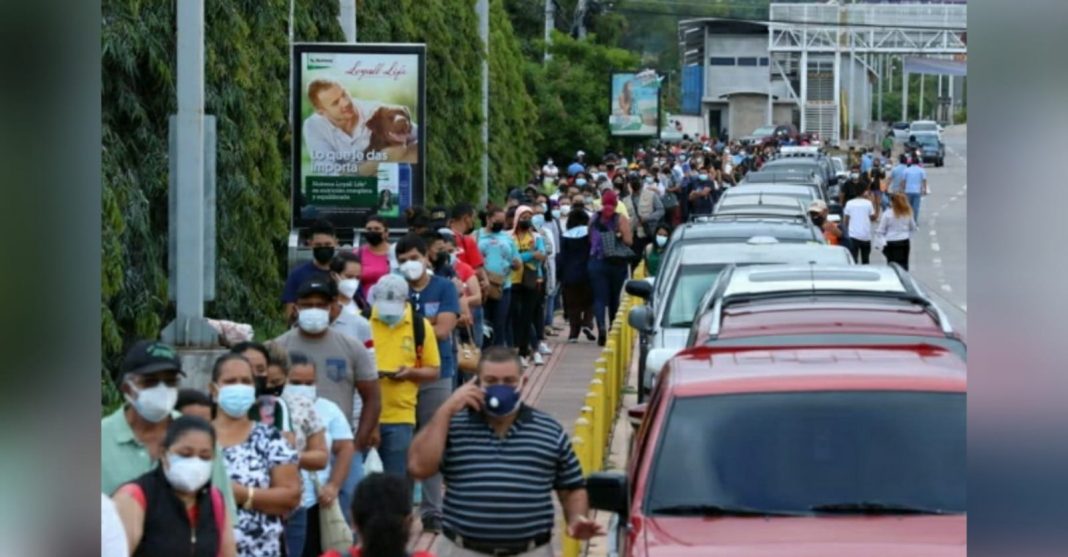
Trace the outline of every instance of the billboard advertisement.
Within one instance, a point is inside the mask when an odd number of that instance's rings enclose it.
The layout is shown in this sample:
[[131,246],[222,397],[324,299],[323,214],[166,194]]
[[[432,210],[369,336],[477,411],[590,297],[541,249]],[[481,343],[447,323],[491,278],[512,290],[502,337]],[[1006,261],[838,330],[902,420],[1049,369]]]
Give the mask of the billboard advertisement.
[[326,219],[338,227],[360,227],[368,215],[381,214],[391,225],[399,223],[405,208],[423,203],[425,167],[425,45],[369,44],[316,44],[293,44],[293,227],[304,227],[319,219]]
[[660,90],[660,81],[655,72],[650,69],[639,73],[631,72],[621,72],[613,73],[611,79],[611,111],[609,119],[610,134],[616,136],[653,137],[659,136]]

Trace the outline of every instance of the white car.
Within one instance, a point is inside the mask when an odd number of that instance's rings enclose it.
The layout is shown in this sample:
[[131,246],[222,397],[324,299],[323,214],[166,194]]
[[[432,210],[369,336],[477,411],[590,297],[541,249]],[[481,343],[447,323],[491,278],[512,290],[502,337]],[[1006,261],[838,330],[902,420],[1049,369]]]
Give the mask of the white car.
[[921,133],[936,132],[940,141],[941,141],[944,128],[936,122],[931,120],[919,120],[917,121],[913,121],[909,126],[909,134],[910,136],[917,133]]
[[792,244],[780,243],[769,237],[756,237],[745,243],[708,245],[703,243],[685,245],[659,271],[655,282],[656,296],[652,296],[655,285],[640,283],[652,281],[631,280],[627,284],[627,292],[653,302],[632,308],[628,316],[628,323],[642,335],[643,350],[646,354],[641,386],[648,393],[655,383],[655,376],[670,357],[685,347],[690,328],[701,301],[721,271],[730,265],[802,264],[835,265],[850,265],[854,261],[845,247],[815,243],[805,244]]

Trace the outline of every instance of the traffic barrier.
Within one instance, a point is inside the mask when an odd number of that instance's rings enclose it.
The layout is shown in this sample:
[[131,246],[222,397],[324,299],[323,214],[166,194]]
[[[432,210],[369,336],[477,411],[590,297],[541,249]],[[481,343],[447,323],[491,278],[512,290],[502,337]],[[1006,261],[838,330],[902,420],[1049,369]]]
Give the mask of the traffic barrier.
[[[630,309],[645,302],[624,293],[621,297],[620,305],[608,334],[604,349],[594,363],[594,373],[574,428],[572,443],[585,475],[605,469],[616,418],[621,406],[628,373],[632,359],[636,333],[629,325],[627,319]],[[562,557],[578,557],[582,551],[582,543],[567,535],[565,525],[562,546]],[[646,277],[644,262],[633,273],[633,279],[642,279]]]

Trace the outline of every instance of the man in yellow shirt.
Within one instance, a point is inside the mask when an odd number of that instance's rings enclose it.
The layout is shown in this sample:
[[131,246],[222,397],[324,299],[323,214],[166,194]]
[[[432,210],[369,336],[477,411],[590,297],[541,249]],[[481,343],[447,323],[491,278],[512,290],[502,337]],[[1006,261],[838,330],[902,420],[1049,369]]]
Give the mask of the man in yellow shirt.
[[381,278],[371,291],[372,312],[370,321],[379,373],[382,408],[379,423],[380,438],[378,449],[385,472],[405,476],[408,449],[414,433],[419,384],[439,378],[440,356],[433,327],[428,320],[415,314],[408,300],[408,283],[401,276],[389,274]]

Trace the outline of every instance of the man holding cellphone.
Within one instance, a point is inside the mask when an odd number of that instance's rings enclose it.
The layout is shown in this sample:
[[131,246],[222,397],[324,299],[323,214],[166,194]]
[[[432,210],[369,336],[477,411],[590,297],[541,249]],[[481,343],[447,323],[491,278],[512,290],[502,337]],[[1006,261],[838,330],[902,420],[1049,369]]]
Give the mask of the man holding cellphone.
[[438,380],[440,364],[438,344],[432,335],[433,327],[427,319],[416,314],[408,300],[408,283],[398,275],[383,276],[371,291],[372,312],[370,320],[377,360],[382,403],[379,430],[378,450],[385,472],[405,476],[407,452],[413,436],[416,422],[416,406],[420,383]]

